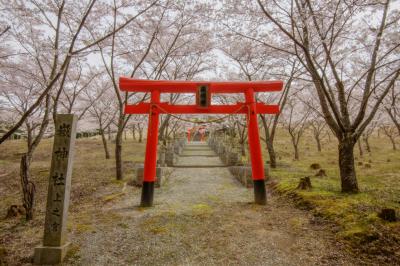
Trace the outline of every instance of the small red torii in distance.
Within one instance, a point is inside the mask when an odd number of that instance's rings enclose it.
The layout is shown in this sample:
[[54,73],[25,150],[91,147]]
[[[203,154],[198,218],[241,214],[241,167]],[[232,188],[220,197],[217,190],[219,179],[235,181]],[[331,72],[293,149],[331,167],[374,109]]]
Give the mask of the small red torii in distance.
[[[153,205],[154,185],[156,177],[156,166],[158,135],[159,114],[246,114],[248,123],[248,138],[252,169],[252,176],[254,187],[255,202],[258,204],[266,204],[266,195],[264,173],[264,165],[262,157],[257,118],[257,114],[275,114],[279,112],[279,105],[268,105],[256,102],[254,92],[274,92],[281,91],[283,86],[283,81],[265,81],[231,82],[189,81],[168,81],[136,79],[120,77],[119,83],[121,91],[132,92],[140,92],[151,93],[150,103],[141,103],[134,105],[126,104],[125,109],[125,114],[149,114],[149,124],[147,134],[147,139],[144,168],[144,174],[141,199],[141,207],[149,207]],[[174,105],[164,102],[160,102],[160,93],[192,93],[196,94],[196,105]],[[217,93],[243,93],[245,96],[245,103],[238,103],[230,105],[211,105],[211,95]]]

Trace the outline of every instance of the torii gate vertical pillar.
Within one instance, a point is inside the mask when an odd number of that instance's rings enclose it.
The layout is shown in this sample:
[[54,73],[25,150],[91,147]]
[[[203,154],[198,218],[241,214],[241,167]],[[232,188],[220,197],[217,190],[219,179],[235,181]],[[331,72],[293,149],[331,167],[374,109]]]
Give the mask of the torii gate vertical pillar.
[[266,203],[266,192],[264,174],[264,164],[262,159],[262,155],[260,142],[258,125],[257,118],[256,105],[254,93],[254,89],[248,89],[245,93],[246,103],[248,106],[248,113],[247,117],[248,123],[248,138],[252,169],[252,176],[254,187],[254,196],[256,204],[265,205]]
[[[155,105],[150,106],[149,123],[147,135],[147,140],[145,157],[143,182],[142,189],[141,202],[140,207],[151,207],[153,204],[154,186],[156,175],[157,148],[158,138],[159,111]],[[160,91],[155,90],[151,92],[151,103],[156,104],[160,103]]]

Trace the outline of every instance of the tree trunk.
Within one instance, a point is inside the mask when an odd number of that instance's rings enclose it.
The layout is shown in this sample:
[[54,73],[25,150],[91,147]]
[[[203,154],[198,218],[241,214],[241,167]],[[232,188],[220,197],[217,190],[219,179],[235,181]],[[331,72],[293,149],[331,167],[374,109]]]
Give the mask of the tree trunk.
[[296,142],[296,140],[295,136],[291,134],[291,139],[294,150],[294,160],[299,160],[298,144],[298,142]]
[[135,125],[132,125],[132,130],[133,140],[136,141],[136,131],[135,133],[136,129]]
[[[391,110],[386,108],[387,112],[389,115],[389,116],[396,127],[399,135],[400,135],[400,125],[399,121],[398,121],[393,113],[392,111],[391,113]],[[378,132],[379,134],[379,131]]]
[[298,147],[297,145],[294,145],[294,158],[295,160],[299,160],[299,156]]
[[111,133],[111,126],[108,126],[108,141],[111,141],[112,140]]
[[30,164],[32,160],[33,154],[42,139],[47,128],[49,123],[50,96],[48,94],[46,97],[45,112],[42,119],[38,133],[35,137],[34,133],[29,126],[27,127],[28,133],[28,142],[27,153],[22,156],[20,166],[20,170],[21,184],[23,192],[23,206],[26,212],[26,220],[28,221],[33,219],[34,203],[35,189],[35,185],[30,179]]
[[393,150],[397,150],[395,139],[391,136],[389,136],[390,140],[391,141]]
[[339,154],[339,163],[340,173],[342,192],[351,193],[357,193],[359,190],[356,175],[354,161],[354,152],[355,140],[351,137],[346,137],[348,138],[343,138],[339,140],[339,146],[338,144]]
[[363,138],[364,144],[365,142],[367,152],[370,153],[371,151],[369,143],[369,140],[367,136],[364,136]]
[[106,159],[110,159],[110,154],[108,148],[107,141],[105,135],[104,130],[101,129],[100,131],[102,140],[105,153],[105,157]]
[[167,139],[169,135],[169,127],[170,125],[168,121],[165,131],[163,141],[166,141],[166,137]]
[[122,140],[121,137],[123,136],[117,133],[116,140],[115,153],[116,171],[116,178],[117,180],[121,180],[123,179],[122,162]]
[[20,171],[21,183],[23,194],[23,206],[26,212],[26,220],[28,221],[33,219],[34,201],[35,191],[36,193],[34,182],[30,181],[30,177],[29,168],[31,159],[30,155],[26,154],[24,154],[21,159],[20,167]]
[[267,149],[269,156],[269,163],[271,168],[276,168],[276,154],[274,150],[273,142],[269,139],[268,139],[266,143]]
[[267,150],[269,155],[269,163],[271,168],[276,168],[276,154],[274,150],[273,141],[273,139],[271,138],[268,126],[264,116],[261,117],[261,118],[264,128],[266,143]]
[[159,128],[159,135],[158,140],[161,141],[164,139],[166,134],[165,133],[167,126],[168,128],[169,121],[171,117],[171,116],[169,113],[164,120]]
[[119,118],[117,132],[115,140],[115,153],[116,173],[116,179],[119,180],[123,180],[122,158],[122,137],[123,133],[124,121],[123,116]]
[[242,141],[240,143],[241,154],[242,156],[246,156],[246,150],[245,143],[246,142]]
[[318,152],[321,152],[322,151],[320,137],[319,139],[319,135],[314,135],[317,145]]
[[359,152],[360,157],[363,157],[363,150],[361,144],[361,142],[359,141],[357,141]]
[[139,143],[142,143],[143,132],[143,128],[139,128]]

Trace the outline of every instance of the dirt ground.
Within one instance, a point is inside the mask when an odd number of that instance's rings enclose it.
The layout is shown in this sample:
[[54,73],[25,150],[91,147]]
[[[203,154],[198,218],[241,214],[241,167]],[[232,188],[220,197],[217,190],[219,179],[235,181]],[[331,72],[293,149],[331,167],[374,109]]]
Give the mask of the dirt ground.
[[[221,164],[218,157],[182,157],[180,163],[188,168],[176,168],[164,186],[155,190],[155,206],[147,209],[139,208],[140,190],[129,186],[119,195],[111,196],[103,203],[90,207],[79,216],[73,216],[71,223],[75,224],[68,237],[72,243],[65,265],[358,265],[363,263],[355,259],[336,242],[333,235],[324,224],[320,223],[307,212],[297,209],[277,196],[268,195],[268,202],[266,206],[253,205],[253,190],[245,188],[231,176],[227,168],[223,167],[203,168],[190,168],[191,165]],[[185,151],[186,156],[191,154]]]

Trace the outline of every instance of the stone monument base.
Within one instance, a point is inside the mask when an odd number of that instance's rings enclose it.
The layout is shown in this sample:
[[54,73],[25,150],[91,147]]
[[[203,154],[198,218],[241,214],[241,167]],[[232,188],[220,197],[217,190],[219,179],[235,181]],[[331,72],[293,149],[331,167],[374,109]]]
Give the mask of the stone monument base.
[[68,242],[61,246],[54,246],[56,247],[46,246],[36,247],[34,251],[34,264],[43,265],[43,264],[48,265],[57,264],[61,263],[66,255],[68,250],[69,242]]

